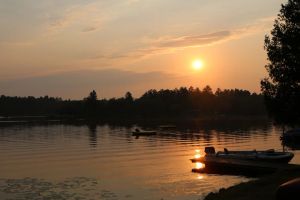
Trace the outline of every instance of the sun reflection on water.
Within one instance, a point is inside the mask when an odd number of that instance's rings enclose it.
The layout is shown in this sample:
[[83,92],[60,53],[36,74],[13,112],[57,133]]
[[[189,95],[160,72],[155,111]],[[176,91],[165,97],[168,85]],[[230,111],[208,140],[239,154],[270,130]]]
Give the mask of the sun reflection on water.
[[195,168],[197,169],[201,169],[205,168],[205,164],[201,163],[202,162],[198,162],[196,163],[195,164]]
[[203,175],[199,175],[198,174],[197,179],[201,180],[205,178],[204,177]]
[[203,157],[201,154],[199,149],[196,149],[195,152],[194,158],[197,159],[201,158],[202,157]]
[[194,154],[194,158],[198,159],[202,157],[200,154],[196,154],[195,156]]

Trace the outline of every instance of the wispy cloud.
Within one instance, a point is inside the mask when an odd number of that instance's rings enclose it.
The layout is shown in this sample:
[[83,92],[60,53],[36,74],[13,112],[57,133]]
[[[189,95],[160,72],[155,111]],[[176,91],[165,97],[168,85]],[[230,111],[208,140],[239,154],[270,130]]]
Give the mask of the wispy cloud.
[[90,32],[95,31],[101,28],[103,24],[117,17],[123,12],[121,11],[116,12],[116,10],[123,9],[127,7],[132,4],[139,2],[141,0],[128,0],[124,2],[115,1],[117,2],[109,1],[93,1],[92,3],[88,3],[83,5],[79,4],[80,5],[74,5],[65,9],[63,13],[59,16],[49,17],[49,23],[48,30],[51,32],[58,32],[66,29],[76,25],[78,26],[81,32]]
[[149,56],[160,54],[166,54],[170,53],[187,48],[194,47],[198,47],[202,46],[209,45],[216,43],[231,37],[231,32],[227,31],[220,31],[218,32],[201,35],[186,36],[178,37],[164,37],[157,39],[148,41],[147,44],[149,47],[139,49],[125,53],[119,53],[107,54],[105,55],[103,54],[92,57],[89,59],[108,60],[114,60],[133,59],[131,58],[137,59]]
[[102,59],[133,59],[142,58],[155,55],[163,54],[167,54],[171,53],[188,48],[192,48],[217,44],[231,40],[238,39],[261,32],[265,32],[270,29],[271,26],[275,17],[271,17],[263,18],[256,21],[250,24],[230,30],[223,30],[205,34],[195,35],[187,35],[176,37],[172,37],[168,36],[159,38],[158,39],[148,40],[145,46],[149,46],[148,47],[137,49],[133,51],[128,52],[124,54],[117,54],[105,56],[102,56]]
[[62,16],[55,16],[49,17],[49,21],[48,30],[51,33],[56,33],[60,31],[62,31],[69,28],[73,26],[78,26],[79,31],[85,32],[89,32],[94,31],[100,28],[105,20],[106,15],[102,15],[102,13],[99,9],[99,6],[94,3],[90,4],[88,4],[83,6],[81,5],[73,6],[65,10],[63,14],[60,15]]
[[90,27],[86,27],[82,29],[82,32],[91,32],[96,30],[100,27],[94,26],[88,26]]
[[134,59],[134,60],[143,58],[155,55],[166,54],[174,53],[174,52],[188,48],[192,48],[204,46],[211,45],[228,40],[233,37],[233,33],[229,31],[221,31],[202,35],[196,35],[176,37],[166,37],[157,39],[152,41],[153,42],[148,43],[148,47],[137,49],[129,52],[116,54],[116,53],[108,55],[100,55],[92,57],[89,59],[108,60],[121,60],[121,61]]
[[151,46],[148,48],[139,49],[128,54],[127,53],[127,57],[133,57],[138,58],[150,56],[158,54],[165,54],[172,53],[176,51],[188,48],[192,48],[210,45],[226,40],[232,37],[232,32],[228,31],[220,31],[216,32],[202,35],[192,35],[177,37],[169,38],[171,37],[155,40],[157,41],[152,42]]
[[163,48],[179,48],[183,47],[185,48],[190,47],[201,46],[211,44],[227,38],[231,35],[230,31],[218,31],[220,32],[216,32],[208,34],[202,35],[186,36],[175,38],[173,38],[165,40],[158,42],[156,46]]

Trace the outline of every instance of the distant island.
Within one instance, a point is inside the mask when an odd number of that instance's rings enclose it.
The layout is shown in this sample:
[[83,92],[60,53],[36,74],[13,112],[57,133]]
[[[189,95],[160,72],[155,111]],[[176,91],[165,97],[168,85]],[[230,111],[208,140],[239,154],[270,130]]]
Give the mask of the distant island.
[[0,116],[62,116],[99,118],[140,117],[188,117],[242,115],[251,115],[257,116],[266,115],[266,109],[264,103],[264,96],[261,94],[252,93],[246,90],[236,89],[217,89],[214,93],[210,85],[202,89],[190,87],[182,87],[171,90],[167,89],[157,90],[153,89],[146,91],[140,98],[134,98],[130,92],[127,92],[124,97],[107,99],[98,99],[97,94],[94,90],[83,100],[63,100],[62,98],[45,96],[41,97],[35,97],[31,96],[25,97],[12,97],[4,95],[0,96]]

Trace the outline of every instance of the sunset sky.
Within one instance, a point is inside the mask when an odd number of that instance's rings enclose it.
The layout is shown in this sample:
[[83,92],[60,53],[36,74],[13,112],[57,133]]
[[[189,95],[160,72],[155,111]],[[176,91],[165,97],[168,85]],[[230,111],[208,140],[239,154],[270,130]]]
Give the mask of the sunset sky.
[[[266,54],[263,48],[264,42],[264,35],[269,33],[272,28],[274,20],[280,9],[280,5],[286,1],[278,0],[126,0],[0,0],[0,95],[35,96],[59,96],[64,98],[81,99],[89,93],[92,89],[96,90],[100,98],[106,98],[123,96],[126,91],[131,91],[136,98],[145,91],[152,88],[158,89],[185,86],[203,87],[209,84],[213,89],[238,88],[245,89],[255,92],[260,92],[259,82],[266,74],[264,66],[266,62]],[[196,59],[203,62],[203,66],[198,69],[193,68],[193,63]]]

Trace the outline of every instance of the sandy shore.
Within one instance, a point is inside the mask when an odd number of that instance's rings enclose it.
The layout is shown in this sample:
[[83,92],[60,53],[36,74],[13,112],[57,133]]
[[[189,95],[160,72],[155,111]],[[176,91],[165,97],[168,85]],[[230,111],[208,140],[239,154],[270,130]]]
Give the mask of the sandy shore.
[[263,200],[275,200],[276,191],[279,185],[296,177],[300,177],[300,166],[296,166],[292,168],[287,170],[277,172],[273,174],[265,176],[259,179],[245,183],[242,183],[238,185],[231,187],[227,189],[222,189],[217,193],[211,193],[204,199],[207,200]]

